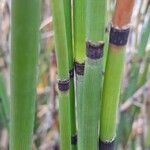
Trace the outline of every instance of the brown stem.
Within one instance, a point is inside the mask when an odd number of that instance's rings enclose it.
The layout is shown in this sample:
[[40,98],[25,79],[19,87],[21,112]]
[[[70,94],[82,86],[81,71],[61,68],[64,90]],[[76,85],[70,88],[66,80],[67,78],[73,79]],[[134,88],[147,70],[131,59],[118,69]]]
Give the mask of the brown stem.
[[131,17],[134,4],[134,1],[136,0],[117,0],[116,5],[115,11],[113,16],[113,20],[112,21],[113,25],[118,27],[121,28],[129,24],[130,22]]

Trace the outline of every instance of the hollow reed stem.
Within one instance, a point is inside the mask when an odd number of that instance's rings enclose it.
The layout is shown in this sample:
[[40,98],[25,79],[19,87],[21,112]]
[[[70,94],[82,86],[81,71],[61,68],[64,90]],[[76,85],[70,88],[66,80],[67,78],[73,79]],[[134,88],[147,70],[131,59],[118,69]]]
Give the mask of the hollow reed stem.
[[134,4],[134,0],[117,0],[116,5],[115,11],[113,16],[111,29],[110,32],[110,41],[106,67],[102,97],[101,113],[100,130],[100,140],[102,141],[103,145],[107,147],[108,145],[108,149],[114,149],[113,146],[114,141],[116,134],[116,123],[117,111],[119,100],[120,90],[122,77],[124,62],[124,53],[125,46],[127,42],[129,31],[129,27],[130,19],[131,17]]
[[33,129],[35,112],[36,87],[37,73],[37,65],[39,46],[39,34],[40,12],[40,1],[36,0],[12,0],[11,3],[11,104],[10,119],[11,117],[10,124],[10,150],[31,150]]
[[[75,101],[74,84],[74,65],[73,50],[72,29],[72,9],[71,4],[72,6],[71,0],[63,0],[64,2],[64,6],[65,18],[66,24],[65,22],[66,28],[67,43],[68,55],[69,65],[70,81],[70,89],[69,93],[70,99],[70,112],[71,128],[71,136],[72,138],[75,134],[76,136],[76,123],[75,106]],[[72,143],[72,149],[76,149],[76,144]]]
[[82,108],[81,131],[81,137],[78,138],[79,143],[78,148],[80,150],[96,150],[98,147],[98,131],[100,108],[100,97],[102,82],[102,61],[104,44],[105,22],[106,16],[105,11],[106,13],[106,4],[107,4],[105,0],[98,1],[96,0],[86,0],[86,57],[84,77],[83,88],[83,97]]
[[[76,84],[76,95],[77,113],[77,135],[78,139],[81,135],[81,124],[82,106],[83,88],[84,71],[85,61],[85,3],[86,5],[85,0],[73,0],[73,28],[74,44],[74,48],[75,62]],[[79,139],[78,141],[77,139],[78,143],[76,144],[79,144]]]
[[60,149],[63,150],[71,150],[71,134],[70,115],[70,104],[69,99],[70,101],[69,92],[69,81],[70,83],[69,74],[69,62],[68,58],[67,39],[66,33],[65,18],[64,5],[63,0],[51,0],[51,5],[53,17],[54,30],[55,36],[55,42],[56,56],[57,62],[58,82],[58,88],[59,108],[59,113],[60,133]]

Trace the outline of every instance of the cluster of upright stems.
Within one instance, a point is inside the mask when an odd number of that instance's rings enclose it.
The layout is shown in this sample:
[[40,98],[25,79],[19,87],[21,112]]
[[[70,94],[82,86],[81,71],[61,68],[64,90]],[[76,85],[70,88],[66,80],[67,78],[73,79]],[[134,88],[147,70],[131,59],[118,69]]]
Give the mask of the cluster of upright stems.
[[[60,150],[67,150],[75,149],[82,150],[110,150],[114,149],[114,144],[116,133],[116,117],[119,99],[124,60],[125,46],[127,42],[130,29],[130,20],[134,4],[134,0],[117,0],[116,5],[111,24],[110,30],[109,45],[105,73],[103,73],[103,61],[105,42],[105,33],[107,21],[106,9],[107,7],[107,0],[51,0],[51,5],[53,16],[53,21],[55,36],[55,46],[57,61],[58,86],[60,134]],[[40,9],[40,4],[39,0],[12,0],[11,9],[12,13],[11,18],[12,25],[11,30],[11,90],[11,111],[10,134],[10,150],[31,150],[32,137],[34,121],[35,103],[37,71],[37,66],[39,42],[39,31]],[[74,106],[76,102],[77,107]]]
[[[60,1],[56,0],[57,1],[51,1],[52,7],[54,25],[55,39],[55,45],[57,58],[58,70],[59,105],[60,131],[60,148],[63,150],[69,149],[88,150],[94,150],[99,149],[103,150],[108,149],[114,149],[114,145],[116,133],[116,117],[118,105],[124,61],[125,47],[127,43],[130,30],[130,21],[134,4],[134,0],[117,0],[115,9],[110,28],[109,45],[105,72],[103,75],[103,61],[105,42],[105,32],[107,21],[106,9],[107,7],[107,1],[103,0],[99,1],[95,0],[82,0],[84,1],[74,0],[72,4],[69,0]],[[69,69],[73,73],[73,68],[75,68],[75,79],[69,78]],[[75,88],[75,97],[72,96],[73,85]],[[66,69],[64,74],[63,70],[64,66]],[[69,46],[72,41],[73,46]],[[75,104],[77,105],[77,109],[75,109]],[[74,17],[72,19],[68,17]],[[72,84],[74,80],[75,84]],[[69,87],[70,84],[71,90]],[[70,113],[66,114],[70,111]]]

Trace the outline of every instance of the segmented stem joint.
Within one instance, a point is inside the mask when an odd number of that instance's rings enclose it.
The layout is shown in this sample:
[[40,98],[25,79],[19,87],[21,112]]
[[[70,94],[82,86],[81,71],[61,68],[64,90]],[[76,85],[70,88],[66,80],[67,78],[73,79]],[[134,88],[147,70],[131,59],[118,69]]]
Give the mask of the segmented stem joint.
[[127,43],[130,30],[130,28],[128,27],[123,29],[122,27],[122,29],[115,27],[111,26],[110,33],[110,39],[109,40],[110,44],[117,46],[125,46]]
[[69,90],[70,79],[69,81],[69,79],[67,80],[59,80],[58,83],[58,88],[61,92],[65,92]]
[[77,75],[84,75],[84,71],[85,65],[86,64],[82,63],[75,62],[75,70]]
[[92,59],[96,60],[94,59],[99,59],[103,57],[103,54],[104,42],[95,43],[97,44],[87,41],[86,44],[86,54],[88,58]]
[[114,150],[114,148],[115,140],[109,141],[111,142],[105,141],[106,142],[99,140],[99,150]]
[[76,134],[72,136],[71,139],[71,144],[73,145],[77,145],[77,134]]

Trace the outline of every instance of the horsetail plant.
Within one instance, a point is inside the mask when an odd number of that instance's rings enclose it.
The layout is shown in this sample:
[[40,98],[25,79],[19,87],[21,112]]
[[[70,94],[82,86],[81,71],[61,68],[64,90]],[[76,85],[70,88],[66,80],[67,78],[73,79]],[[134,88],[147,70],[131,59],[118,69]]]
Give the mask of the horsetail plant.
[[59,112],[60,132],[60,149],[63,150],[71,150],[71,134],[70,115],[70,104],[69,99],[70,101],[69,92],[69,80],[70,82],[69,75],[69,64],[68,57],[67,40],[66,31],[65,20],[64,5],[63,0],[51,0],[51,5],[52,9],[53,19],[55,38],[55,44],[57,63],[58,74],[58,78],[59,102]]
[[[75,64],[76,82],[76,94],[77,112],[77,121],[78,137],[82,136],[81,135],[81,123],[82,107],[83,103],[82,99],[83,95],[83,85],[84,75],[85,57],[85,0],[74,0],[73,3],[73,24],[74,46]],[[76,136],[74,139],[77,138]],[[74,140],[75,142],[77,141],[75,140]]]
[[119,101],[119,97],[121,84],[122,75],[123,71],[124,59],[124,53],[125,46],[127,42],[130,29],[129,27],[130,19],[131,17],[134,4],[134,0],[117,0],[116,5],[115,11],[113,17],[110,32],[109,48],[106,67],[105,74],[103,91],[102,96],[101,114],[100,129],[100,149],[114,149],[114,142],[116,134],[116,125],[117,109]]
[[96,0],[86,0],[86,57],[87,55],[85,66],[85,70],[83,88],[83,94],[82,111],[81,118],[82,116],[81,123],[81,138],[79,135],[78,140],[78,150],[96,150],[98,147],[98,131],[100,108],[100,97],[102,82],[102,62],[104,43],[105,24],[106,14],[105,15],[107,3],[105,0],[98,1]]
[[[135,0],[116,0],[116,5],[111,24],[110,29],[107,30],[109,35],[106,34],[106,24],[109,14],[106,13],[109,1],[113,7],[115,0],[51,0],[51,4],[55,37],[54,35],[57,64],[59,111],[60,145],[60,150],[115,150],[114,145],[116,137],[116,129],[117,111],[119,100],[123,70],[125,55],[125,49],[130,31],[130,22]],[[32,139],[35,108],[36,89],[37,69],[39,42],[40,5],[40,0],[12,0],[11,9],[12,13],[11,18],[11,87],[10,132],[10,150],[28,150],[32,149]],[[145,52],[149,37],[150,15],[147,13],[147,21],[144,25],[138,47],[138,52],[133,59],[132,64],[132,72],[135,78],[129,76],[129,82],[132,81],[133,85],[129,85],[125,100],[132,95],[136,88],[143,85],[146,79],[149,70],[149,62]],[[3,102],[5,92],[3,86],[2,77],[0,73],[0,100],[2,100],[0,107],[4,106],[4,110],[0,111],[8,119],[9,107]],[[148,140],[150,129],[150,125],[148,125],[148,132],[145,143],[149,149],[150,144]],[[147,123],[150,123],[149,114],[149,99],[147,99]],[[130,130],[135,116],[134,112],[130,110],[131,114]],[[141,61],[145,63],[144,72],[140,74]],[[127,113],[123,113],[122,119],[126,120]],[[129,136],[126,129],[124,136]],[[146,7],[146,11],[149,12],[148,7]],[[74,81],[74,70],[76,77]],[[77,106],[75,108],[75,99]],[[135,105],[132,109],[137,107]]]
[[36,90],[37,68],[37,62],[39,46],[39,34],[40,12],[40,1],[36,0],[12,0],[11,3],[11,60],[11,106],[10,119],[11,117],[10,124],[10,150],[30,150],[31,148],[33,128],[34,122],[35,106]]
[[74,84],[74,63],[73,52],[73,48],[72,31],[72,15],[71,0],[63,0],[64,2],[65,21],[66,29],[67,42],[68,54],[69,66],[70,82],[70,89],[69,93],[70,99],[70,111],[71,127],[71,133],[72,145],[72,149],[76,149],[75,146],[76,148],[76,143],[73,142],[76,135],[76,123],[75,106],[75,101]]

